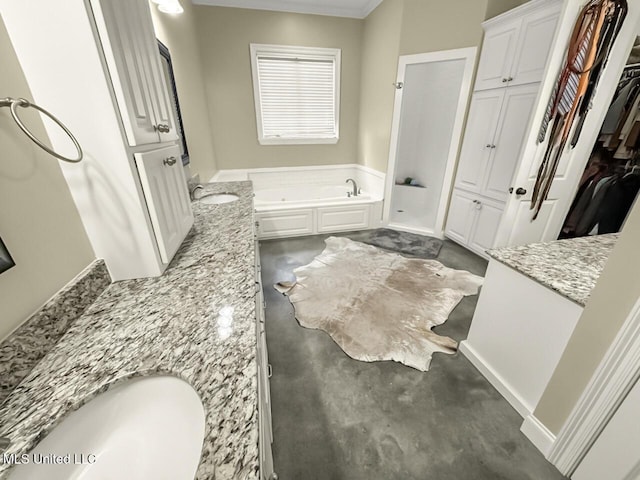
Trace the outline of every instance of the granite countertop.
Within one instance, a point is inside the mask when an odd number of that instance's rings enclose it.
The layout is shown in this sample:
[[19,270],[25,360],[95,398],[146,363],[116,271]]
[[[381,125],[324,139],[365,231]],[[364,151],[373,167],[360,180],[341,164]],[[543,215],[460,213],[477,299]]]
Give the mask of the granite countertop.
[[580,305],[585,305],[620,234],[606,234],[518,246],[498,248],[487,252],[491,257],[507,265]]
[[[155,278],[116,282],[109,286],[11,393],[0,409],[0,436],[11,438],[11,445],[4,453],[25,454],[65,416],[111,386],[131,377],[163,374],[176,376],[188,382],[199,394],[206,413],[205,437],[197,479],[224,479],[257,479],[259,470],[257,404],[254,252],[252,187],[250,182],[231,182],[205,185],[205,192],[234,192],[241,196],[237,202],[220,205],[194,204],[195,224],[163,276]],[[222,307],[233,307],[234,320],[230,328],[216,325],[216,317]],[[0,463],[0,476],[5,477],[9,466]]]

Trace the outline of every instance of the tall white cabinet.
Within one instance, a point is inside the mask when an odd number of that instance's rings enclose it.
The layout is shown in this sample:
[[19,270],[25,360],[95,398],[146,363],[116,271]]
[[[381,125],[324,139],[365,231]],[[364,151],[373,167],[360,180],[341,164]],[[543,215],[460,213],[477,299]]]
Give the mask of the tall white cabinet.
[[[104,259],[113,281],[162,275],[193,222],[182,161],[175,150],[177,135],[147,0],[78,0],[59,2],[36,0],[25,2],[0,0],[3,19],[35,102],[45,107],[63,121],[78,140],[84,152],[84,159],[78,164],[59,163],[97,258]],[[57,126],[44,123],[54,150],[65,152],[69,149],[67,137]],[[64,22],[51,20],[64,17]]]
[[538,93],[560,13],[561,2],[556,0],[535,0],[484,23],[485,35],[470,107],[445,229],[446,236],[484,257],[487,249],[494,247],[495,239],[506,201],[510,192],[513,177]]

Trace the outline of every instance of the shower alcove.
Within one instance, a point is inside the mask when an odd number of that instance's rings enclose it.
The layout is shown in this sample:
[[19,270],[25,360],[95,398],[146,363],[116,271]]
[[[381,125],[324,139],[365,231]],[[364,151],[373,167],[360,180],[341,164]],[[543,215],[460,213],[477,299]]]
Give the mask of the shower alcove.
[[384,222],[396,229],[442,237],[446,210],[470,87],[476,48],[467,48],[430,53],[401,56],[399,61],[391,140],[389,164],[385,196]]

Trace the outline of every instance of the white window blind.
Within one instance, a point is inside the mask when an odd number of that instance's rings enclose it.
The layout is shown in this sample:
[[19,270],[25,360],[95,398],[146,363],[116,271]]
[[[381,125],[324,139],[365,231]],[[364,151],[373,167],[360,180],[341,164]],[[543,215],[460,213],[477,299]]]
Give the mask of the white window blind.
[[338,139],[340,50],[297,47],[288,47],[251,44],[255,100],[259,142],[265,144],[294,143],[335,143]]

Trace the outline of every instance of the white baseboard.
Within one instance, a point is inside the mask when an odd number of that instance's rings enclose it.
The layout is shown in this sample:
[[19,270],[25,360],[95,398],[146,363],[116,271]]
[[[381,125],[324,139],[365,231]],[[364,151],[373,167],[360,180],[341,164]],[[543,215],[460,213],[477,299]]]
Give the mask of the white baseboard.
[[467,341],[462,341],[459,346],[459,350],[476,368],[498,391],[523,418],[527,418],[532,414],[532,410],[524,401],[520,396],[516,394],[506,381],[497,374],[482,358]]
[[546,458],[553,447],[556,437],[532,414],[525,418],[520,430],[536,447]]

